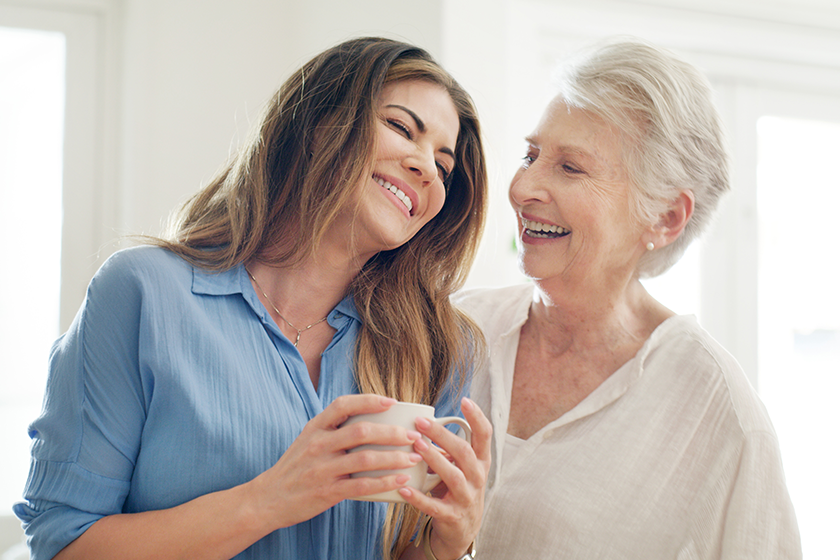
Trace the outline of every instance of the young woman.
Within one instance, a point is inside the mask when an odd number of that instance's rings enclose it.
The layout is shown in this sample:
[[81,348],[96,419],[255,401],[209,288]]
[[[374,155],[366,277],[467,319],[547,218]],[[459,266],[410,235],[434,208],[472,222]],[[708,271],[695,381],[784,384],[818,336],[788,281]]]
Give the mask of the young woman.
[[[376,558],[382,542],[387,557],[432,554],[441,560],[463,556],[478,531],[489,459],[490,423],[463,394],[470,360],[480,338],[472,324],[450,306],[448,297],[462,282],[477,245],[484,218],[486,177],[476,113],[465,91],[421,49],[386,39],[364,38],[345,42],[315,57],[288,80],[269,103],[255,131],[225,170],[183,208],[170,237],[113,255],[93,279],[84,304],[71,327],[54,348],[43,414],[31,427],[33,460],[24,503],[14,506],[30,538],[32,558]],[[436,405],[441,415],[462,412],[473,427],[472,445],[435,425],[419,422],[416,431],[362,424],[340,427],[349,416],[388,409],[396,399]],[[447,485],[432,498],[407,487],[404,476],[349,478],[355,472],[406,467],[424,459]],[[347,499],[397,488],[413,509],[393,508],[387,517],[384,504]],[[366,443],[414,446],[414,452],[345,452]],[[432,529],[418,533],[418,510],[432,516]],[[433,439],[450,457],[422,442],[421,433]],[[407,546],[416,533],[428,538],[422,547]]]

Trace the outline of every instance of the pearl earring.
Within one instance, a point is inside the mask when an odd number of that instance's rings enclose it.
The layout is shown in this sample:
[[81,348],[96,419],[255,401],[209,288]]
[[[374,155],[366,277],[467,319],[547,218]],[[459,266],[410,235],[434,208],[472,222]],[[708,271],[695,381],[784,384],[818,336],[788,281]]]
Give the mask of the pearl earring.
[[653,242],[649,242],[646,244],[646,248],[649,252],[650,251],[654,250],[655,246]]

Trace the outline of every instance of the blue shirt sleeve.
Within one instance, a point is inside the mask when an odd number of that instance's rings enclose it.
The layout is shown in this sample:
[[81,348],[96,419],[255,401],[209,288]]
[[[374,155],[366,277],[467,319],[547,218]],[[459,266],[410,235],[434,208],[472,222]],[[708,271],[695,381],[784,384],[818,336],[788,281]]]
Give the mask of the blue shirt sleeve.
[[26,503],[16,504],[13,509],[23,522],[28,534],[38,534],[39,538],[30,540],[32,560],[51,558],[101,517],[120,512],[127,494],[144,420],[144,391],[138,369],[138,336],[141,289],[118,257],[108,261],[91,281],[86,300],[67,333],[56,342],[51,353],[49,374],[42,416],[30,425],[30,436],[33,440],[31,470],[25,493]]

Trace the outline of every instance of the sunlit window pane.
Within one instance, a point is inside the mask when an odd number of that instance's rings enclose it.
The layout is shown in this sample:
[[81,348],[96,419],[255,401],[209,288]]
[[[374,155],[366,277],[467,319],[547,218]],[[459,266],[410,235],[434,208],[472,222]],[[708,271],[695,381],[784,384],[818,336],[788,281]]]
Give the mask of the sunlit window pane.
[[0,282],[0,433],[0,508],[8,512],[12,503],[19,501],[28,470],[28,447],[27,424],[38,415],[44,386],[49,348],[58,334],[59,322],[62,162],[65,80],[65,41],[64,34],[0,27],[0,195],[0,238],[3,242]]
[[840,422],[837,399],[840,394],[840,251],[837,247],[838,211],[840,207],[840,176],[837,172],[837,155],[840,151],[840,124],[797,120],[767,116],[758,121],[759,156],[758,179],[759,257],[759,390],[774,422],[780,440],[789,488],[800,524],[805,558],[840,558],[840,542],[836,537],[836,505],[840,500],[840,455],[837,432]]

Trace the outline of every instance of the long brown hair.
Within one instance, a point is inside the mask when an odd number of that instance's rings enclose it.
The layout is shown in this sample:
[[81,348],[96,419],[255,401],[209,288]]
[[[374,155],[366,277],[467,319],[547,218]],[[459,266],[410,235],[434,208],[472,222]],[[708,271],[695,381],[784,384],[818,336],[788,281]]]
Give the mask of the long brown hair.
[[[459,390],[483,340],[477,327],[449,303],[449,295],[462,286],[480,241],[486,211],[487,179],[477,114],[469,95],[423,49],[396,41],[375,37],[350,40],[321,53],[292,75],[271,99],[251,136],[219,175],[183,207],[166,239],[156,241],[199,266],[222,271],[256,258],[268,263],[290,265],[313,254],[338,213],[349,205],[372,171],[378,101],[384,85],[405,80],[424,80],[445,88],[458,111],[460,128],[456,148],[456,165],[447,182],[447,194],[443,209],[403,246],[374,255],[364,266],[349,288],[362,321],[355,354],[355,370],[360,391],[390,396],[403,401],[436,404],[446,389]],[[415,532],[419,514],[414,508],[391,507],[382,539],[386,558],[395,558],[405,550]]]

